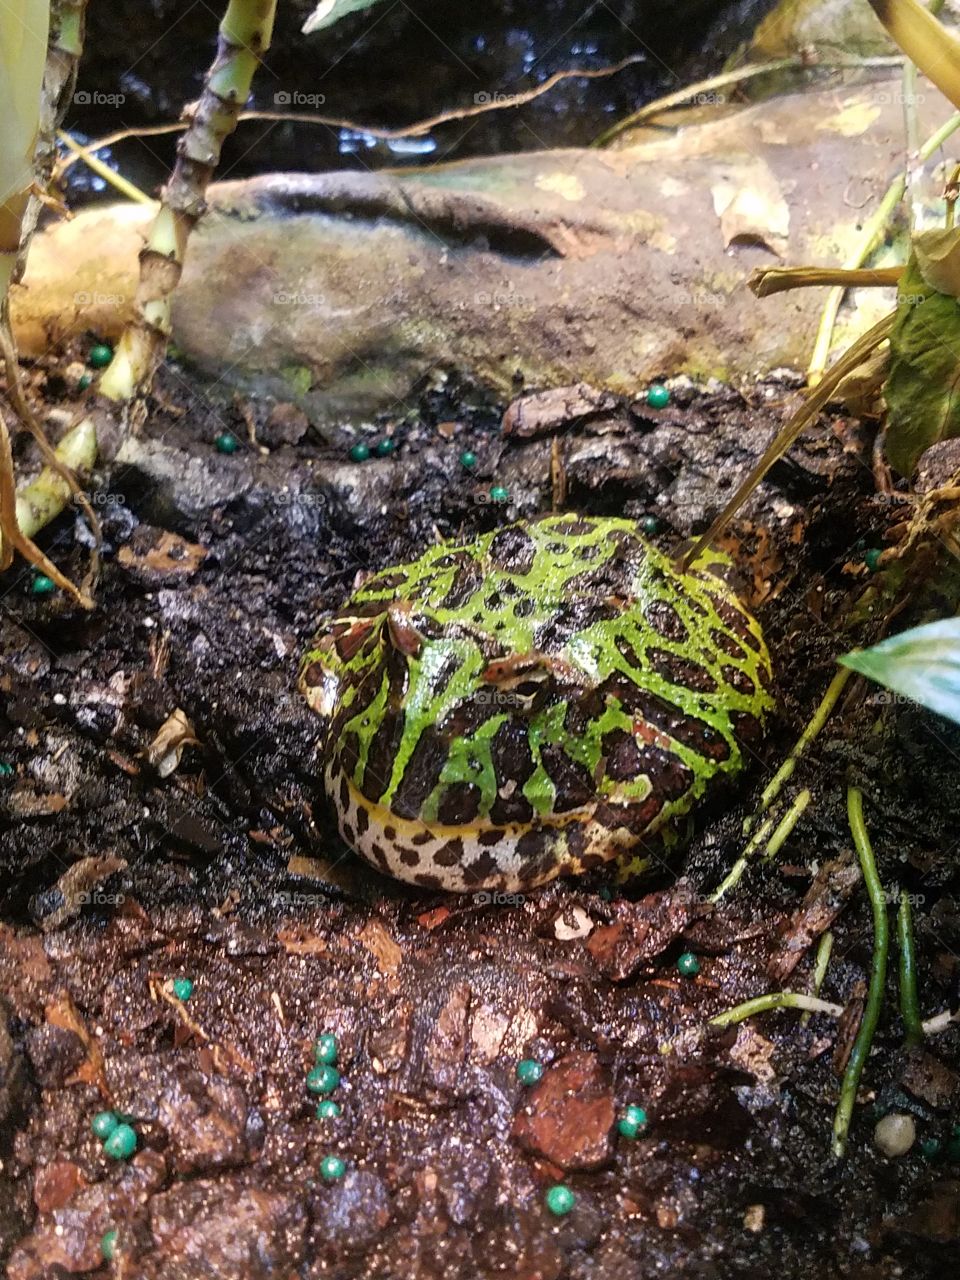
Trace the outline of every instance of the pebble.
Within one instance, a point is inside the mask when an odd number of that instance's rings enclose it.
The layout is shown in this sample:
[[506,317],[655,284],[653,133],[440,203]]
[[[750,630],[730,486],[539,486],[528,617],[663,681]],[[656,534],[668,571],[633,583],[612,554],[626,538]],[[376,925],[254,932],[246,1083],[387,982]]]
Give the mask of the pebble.
[[874,1144],[887,1158],[895,1158],[906,1154],[914,1144],[916,1137],[916,1127],[913,1118],[907,1114],[893,1112],[879,1120],[874,1131]]

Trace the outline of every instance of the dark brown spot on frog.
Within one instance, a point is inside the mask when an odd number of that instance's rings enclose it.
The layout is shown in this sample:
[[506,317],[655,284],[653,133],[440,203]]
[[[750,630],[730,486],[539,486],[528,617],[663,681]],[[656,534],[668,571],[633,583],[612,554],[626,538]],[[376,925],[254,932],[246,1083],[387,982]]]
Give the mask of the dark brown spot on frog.
[[348,811],[350,803],[350,793],[348,783],[346,777],[342,777],[340,782],[339,791],[340,808],[342,812]]
[[433,875],[420,873],[415,876],[414,880],[417,885],[430,890],[440,890],[444,887],[442,882],[439,877]]
[[483,569],[479,562],[468,555],[461,560],[454,574],[452,583],[446,595],[441,601],[439,607],[446,609],[456,609],[461,607],[473,596],[483,583]]
[[731,657],[741,659],[745,656],[742,645],[732,636],[713,627],[710,632],[711,639],[716,648]]
[[671,683],[703,693],[715,693],[718,687],[716,680],[703,666],[673,652],[657,648],[652,648],[647,651],[650,664],[655,672]]
[[595,523],[588,518],[578,517],[576,518],[569,518],[558,521],[552,525],[553,532],[569,536],[582,536],[593,532],[596,527]]
[[[358,653],[364,642],[371,633],[375,623],[371,620],[366,622],[355,622],[336,639],[336,649],[341,661],[348,661]],[[378,606],[377,613],[382,612],[382,607]]]
[[418,846],[422,846],[431,843],[434,838],[433,834],[428,830],[424,830],[418,832],[411,837],[411,844]]
[[595,817],[597,822],[608,829],[624,828],[636,835],[643,834],[661,811],[664,802],[662,797],[654,792],[643,801],[636,804],[615,804],[604,801],[597,806]]
[[319,662],[311,662],[304,670],[302,676],[302,681],[305,686],[311,688],[316,687],[323,683],[325,671],[324,665]]
[[504,836],[504,831],[500,828],[491,828],[480,833],[477,837],[477,843],[482,846],[494,846],[499,844]]
[[381,870],[389,875],[390,872],[390,862],[383,848],[378,843],[374,842],[369,850],[370,856]]
[[633,706],[651,726],[708,758],[718,762],[726,761],[730,755],[730,745],[719,731],[708,723],[682,710],[648,691],[637,688],[632,698]]
[[532,538],[520,526],[514,525],[502,529],[496,533],[489,545],[488,555],[492,564],[506,572],[519,575],[527,575],[533,567],[536,554],[536,546]]
[[405,866],[412,867],[419,865],[421,861],[422,856],[416,849],[404,847],[399,847],[398,851],[401,863]]
[[423,730],[409,758],[398,786],[391,807],[396,816],[406,819],[413,819],[418,815],[427,797],[434,790],[447,757],[447,745],[435,726],[427,726]]
[[760,652],[761,644],[752,630],[748,616],[728,600],[721,597],[712,592],[708,592],[718,614],[730,629],[742,638],[743,642],[756,652]]
[[463,877],[466,884],[471,886],[478,885],[488,880],[500,871],[499,862],[493,854],[485,851],[463,867]]
[[378,800],[389,785],[393,764],[402,740],[405,722],[405,712],[400,708],[385,711],[370,743],[360,788],[364,796],[371,800]]
[[343,821],[341,828],[341,834],[346,843],[352,847],[356,845],[356,835],[354,829],[349,822]]
[[461,839],[457,838],[448,841],[433,853],[433,860],[436,865],[443,867],[450,867],[459,865],[463,859],[463,843]]
[[590,802],[594,795],[594,789],[592,777],[583,765],[571,759],[558,744],[547,744],[541,748],[541,760],[544,768],[554,785],[556,793],[552,808],[559,814],[582,806]]
[[402,571],[397,570],[383,573],[367,580],[360,589],[360,594],[391,591],[408,581],[408,575]]
[[523,618],[529,616],[534,610],[534,601],[529,597],[524,597],[516,602],[514,606],[514,613],[516,617]]
[[579,823],[575,822],[568,825],[565,830],[567,849],[571,856],[580,859],[586,846],[586,838],[583,826]]
[[534,771],[535,765],[530,751],[529,736],[525,725],[509,718],[497,730],[491,743],[491,758],[495,777],[498,783],[498,792],[490,810],[491,821],[497,825],[518,824],[529,822],[533,814],[532,804],[522,794],[523,787]]
[[[369,816],[365,808],[361,807],[358,808],[356,818],[358,835],[362,836],[369,829]],[[391,838],[389,835],[387,838]]]
[[441,824],[451,826],[467,824],[478,815],[483,792],[476,784],[468,782],[457,782],[447,786],[441,798],[438,808],[438,819]]
[[725,681],[736,691],[747,696],[755,695],[756,689],[754,681],[746,672],[739,668],[731,665],[724,665],[721,670]]
[[648,604],[644,612],[646,620],[658,635],[677,643],[684,643],[688,637],[688,631],[686,626],[675,608],[667,602],[662,600],[654,600]]
[[396,830],[392,825],[388,824],[384,826],[383,831],[384,837],[389,841],[393,842],[396,838]]

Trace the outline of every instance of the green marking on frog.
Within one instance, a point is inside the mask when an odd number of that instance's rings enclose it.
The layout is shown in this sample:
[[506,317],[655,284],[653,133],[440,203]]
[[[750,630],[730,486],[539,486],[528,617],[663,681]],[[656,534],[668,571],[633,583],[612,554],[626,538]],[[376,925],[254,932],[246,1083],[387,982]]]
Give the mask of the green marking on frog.
[[508,525],[468,543],[433,546],[418,559],[371,576],[323,627],[301,668],[301,689],[324,720],[324,781],[346,842],[381,871],[424,887],[457,891],[527,889],[561,874],[581,873],[614,858],[634,872],[647,865],[658,844],[650,838],[689,810],[716,776],[735,774],[759,739],[770,707],[770,662],[759,627],[724,580],[702,559],[683,574],[626,519],[561,515]]

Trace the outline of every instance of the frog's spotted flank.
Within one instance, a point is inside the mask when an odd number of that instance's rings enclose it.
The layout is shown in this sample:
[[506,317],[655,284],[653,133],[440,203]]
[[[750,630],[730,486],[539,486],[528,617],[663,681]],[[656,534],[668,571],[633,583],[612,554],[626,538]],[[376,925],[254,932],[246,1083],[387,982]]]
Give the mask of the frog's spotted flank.
[[692,807],[715,775],[735,773],[759,741],[771,700],[769,660],[758,625],[704,560],[683,575],[625,519],[550,516],[501,528],[463,546],[441,545],[370,578],[326,624],[302,666],[301,686],[310,704],[325,717],[324,778],[345,841],[381,871],[429,889],[516,891],[635,852],[643,839]]

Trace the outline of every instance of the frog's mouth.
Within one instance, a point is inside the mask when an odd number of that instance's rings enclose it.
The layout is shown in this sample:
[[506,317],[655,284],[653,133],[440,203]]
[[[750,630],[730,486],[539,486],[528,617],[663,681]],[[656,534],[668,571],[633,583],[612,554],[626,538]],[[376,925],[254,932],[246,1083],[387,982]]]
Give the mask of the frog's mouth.
[[[488,890],[514,892],[541,886],[561,874],[577,875],[622,856],[637,844],[637,835],[625,827],[612,827],[598,817],[598,801],[560,815],[551,815],[532,823],[497,826],[485,821],[472,826],[428,825],[418,819],[400,819],[386,807],[367,799],[347,776],[331,765],[326,771],[326,787],[337,814],[340,833],[345,842],[380,872],[427,889],[466,893]],[[650,834],[658,823],[653,821],[644,834]]]

